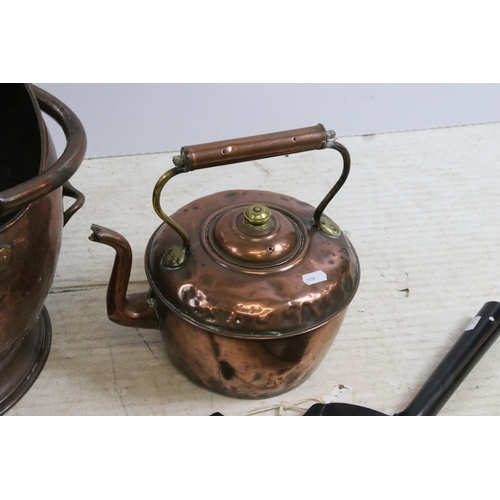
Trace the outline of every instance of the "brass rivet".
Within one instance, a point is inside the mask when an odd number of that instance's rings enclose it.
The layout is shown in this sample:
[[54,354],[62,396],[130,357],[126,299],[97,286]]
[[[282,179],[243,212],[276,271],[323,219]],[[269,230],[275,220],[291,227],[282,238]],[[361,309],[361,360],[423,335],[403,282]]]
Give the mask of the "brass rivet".
[[11,259],[11,250],[9,246],[5,245],[0,247],[0,270],[6,269],[8,266]]

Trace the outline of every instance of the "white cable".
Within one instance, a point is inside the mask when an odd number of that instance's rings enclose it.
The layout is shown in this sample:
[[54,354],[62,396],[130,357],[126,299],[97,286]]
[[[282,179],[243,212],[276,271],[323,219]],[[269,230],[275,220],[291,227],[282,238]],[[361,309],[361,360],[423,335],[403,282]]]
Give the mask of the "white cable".
[[[248,411],[242,416],[249,416],[267,412],[273,410],[277,410],[277,415],[282,416],[285,411],[306,412],[313,403],[319,403],[324,404],[323,400],[319,398],[308,398],[292,403],[287,401],[283,401],[278,404]],[[305,408],[300,405],[305,403],[312,403]]]

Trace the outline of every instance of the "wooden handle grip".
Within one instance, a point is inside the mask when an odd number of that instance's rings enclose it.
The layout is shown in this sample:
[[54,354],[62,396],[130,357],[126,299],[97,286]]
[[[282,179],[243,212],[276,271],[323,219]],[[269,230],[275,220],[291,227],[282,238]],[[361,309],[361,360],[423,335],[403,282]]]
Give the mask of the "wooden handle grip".
[[325,141],[329,138],[328,133],[323,125],[319,124],[315,126],[274,133],[252,136],[244,138],[227,140],[191,146],[186,146],[181,149],[182,162],[187,171],[260,159],[320,149],[324,146]]

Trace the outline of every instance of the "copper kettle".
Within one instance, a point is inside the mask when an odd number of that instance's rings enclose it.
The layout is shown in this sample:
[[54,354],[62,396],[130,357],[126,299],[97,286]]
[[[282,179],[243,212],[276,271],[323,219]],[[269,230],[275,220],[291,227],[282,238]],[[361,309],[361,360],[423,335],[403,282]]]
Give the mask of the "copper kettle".
[[[160,329],[173,364],[194,382],[218,393],[237,398],[263,398],[278,395],[299,385],[316,369],[333,343],[359,283],[360,273],[358,258],[350,242],[335,222],[322,213],[344,182],[349,174],[350,158],[347,149],[335,140],[335,134],[318,125],[299,129],[238,139],[185,147],[173,159],[175,167],[159,178],[153,192],[153,207],[163,222],[150,238],[145,255],[145,267],[150,290],[136,294],[126,294],[132,262],[131,248],[123,236],[109,229],[93,224],[90,239],[114,247],[116,255],[107,293],[108,317],[123,326]],[[225,191],[200,198],[186,205],[169,217],[161,208],[160,195],[167,181],[178,174],[204,168],[301,152],[325,149],[337,150],[343,158],[343,170],[340,178],[316,209],[308,204],[283,194],[252,190]]]

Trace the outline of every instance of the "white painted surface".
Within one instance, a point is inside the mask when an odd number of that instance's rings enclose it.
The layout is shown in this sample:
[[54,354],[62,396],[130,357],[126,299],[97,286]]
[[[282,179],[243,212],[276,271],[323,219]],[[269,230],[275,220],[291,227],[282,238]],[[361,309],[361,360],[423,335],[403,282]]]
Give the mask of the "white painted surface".
[[[347,233],[361,260],[362,280],[337,339],[317,371],[300,387],[282,396],[261,401],[235,400],[214,394],[192,384],[172,366],[157,331],[119,327],[107,320],[105,308],[106,285],[114,258],[111,248],[88,241],[92,222],[112,228],[128,238],[135,254],[131,291],[146,289],[143,255],[148,238],[160,222],[151,205],[151,192],[158,177],[171,166],[171,153],[86,160],[72,182],[87,195],[86,206],[67,224],[56,279],[46,304],[52,320],[53,342],[48,362],[34,386],[8,414],[19,415],[208,415],[217,410],[227,415],[242,415],[250,411],[300,401],[309,398],[357,403],[388,413],[401,412],[486,301],[500,299],[500,254],[498,166],[500,162],[500,124],[484,125],[346,138],[342,141],[352,155],[352,168],[349,180],[325,212]],[[316,205],[340,173],[340,156],[333,151],[317,152],[204,170],[176,177],[165,189],[162,202],[169,213],[196,198],[212,192],[245,187],[282,192]],[[500,341],[496,341],[441,411],[441,415],[500,415]],[[284,410],[284,415],[297,415],[301,412]]]
[[[337,84],[333,83],[311,84],[59,84],[41,83],[41,87],[56,96],[75,111],[85,126],[88,136],[87,158],[162,152],[179,150],[182,146],[290,129],[322,123],[329,129],[334,129],[341,137],[357,135],[464,125],[500,121],[500,84]],[[64,146],[63,137],[57,126],[50,126],[59,152]]]

